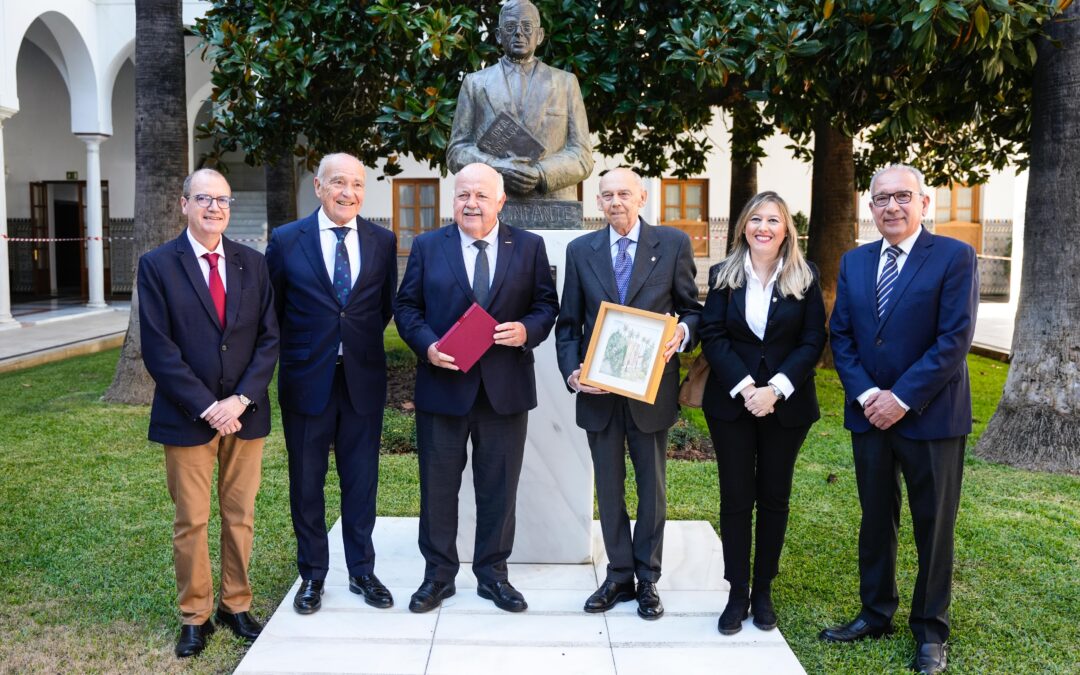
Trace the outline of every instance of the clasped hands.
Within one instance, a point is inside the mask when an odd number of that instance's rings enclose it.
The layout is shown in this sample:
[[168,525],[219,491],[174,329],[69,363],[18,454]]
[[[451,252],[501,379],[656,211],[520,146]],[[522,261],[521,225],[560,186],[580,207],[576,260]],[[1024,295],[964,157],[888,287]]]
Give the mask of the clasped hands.
[[763,417],[774,412],[774,405],[778,399],[777,395],[769,385],[762,387],[756,387],[752,384],[745,387],[740,393],[743,396],[745,408],[753,415],[757,417]]
[[246,411],[247,407],[242,403],[237,395],[233,395],[215,403],[204,413],[203,418],[217,431],[223,436],[238,432],[243,427],[238,418]]
[[[527,330],[522,322],[507,322],[495,325],[494,343],[501,346],[520,347],[527,343]],[[454,357],[448,354],[443,353],[438,350],[438,341],[430,345],[427,350],[427,359],[432,365],[450,370],[461,370],[454,363]]]
[[528,158],[513,158],[494,159],[490,165],[502,175],[506,186],[512,193],[525,194],[532,192],[540,183],[541,175],[539,170]]
[[881,430],[886,430],[904,417],[906,411],[898,402],[890,390],[881,390],[870,395],[866,400],[863,407],[865,416],[872,425]]

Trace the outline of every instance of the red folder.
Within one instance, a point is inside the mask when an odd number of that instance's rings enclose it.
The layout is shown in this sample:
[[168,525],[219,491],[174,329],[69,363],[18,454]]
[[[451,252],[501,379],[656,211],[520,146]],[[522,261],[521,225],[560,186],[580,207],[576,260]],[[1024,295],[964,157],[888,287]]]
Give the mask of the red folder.
[[437,342],[438,351],[454,357],[454,364],[464,372],[468,372],[472,367],[494,343],[495,326],[499,323],[480,306],[474,302],[448,331]]

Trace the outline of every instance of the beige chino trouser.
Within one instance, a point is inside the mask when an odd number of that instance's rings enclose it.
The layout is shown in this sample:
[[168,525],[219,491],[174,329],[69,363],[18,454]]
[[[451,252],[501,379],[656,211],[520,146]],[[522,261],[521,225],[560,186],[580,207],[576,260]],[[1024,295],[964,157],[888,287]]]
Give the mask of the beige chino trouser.
[[250,610],[252,593],[248,577],[248,566],[252,548],[255,499],[261,479],[261,464],[265,438],[242,440],[233,435],[223,437],[217,435],[207,444],[196,446],[165,446],[166,467],[168,488],[175,505],[173,552],[179,604],[183,624],[199,625],[208,621],[213,610],[214,593],[208,541],[208,525],[211,508],[211,487],[215,463],[219,466],[217,486],[221,524],[221,572],[220,607],[233,613]]

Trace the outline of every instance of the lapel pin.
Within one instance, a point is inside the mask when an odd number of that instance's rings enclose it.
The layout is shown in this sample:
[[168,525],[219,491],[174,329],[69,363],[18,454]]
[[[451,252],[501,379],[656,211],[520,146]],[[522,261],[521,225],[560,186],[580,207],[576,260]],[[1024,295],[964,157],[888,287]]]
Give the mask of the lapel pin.
[[651,262],[655,262],[656,261],[656,257],[654,256],[650,258]]
[[772,302],[775,303],[777,302],[777,298],[775,296],[772,298]]

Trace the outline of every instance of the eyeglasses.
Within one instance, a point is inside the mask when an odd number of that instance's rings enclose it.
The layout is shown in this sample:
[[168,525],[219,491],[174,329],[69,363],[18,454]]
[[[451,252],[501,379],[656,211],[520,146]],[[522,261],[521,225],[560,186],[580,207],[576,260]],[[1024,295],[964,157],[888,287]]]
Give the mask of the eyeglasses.
[[519,28],[524,35],[528,36],[532,35],[536,27],[532,22],[522,22],[518,23],[512,22],[508,22],[501,25],[500,27],[504,34],[511,36],[516,33]]
[[212,202],[216,202],[219,208],[223,210],[228,210],[235,199],[230,196],[224,195],[215,197],[205,194],[197,194],[195,195],[184,195],[187,199],[194,200],[197,205],[202,208],[208,208]]
[[874,205],[879,208],[884,208],[889,205],[890,199],[894,199],[898,205],[902,205],[910,203],[915,193],[909,190],[903,190],[891,193],[880,193],[872,196],[871,200]]

